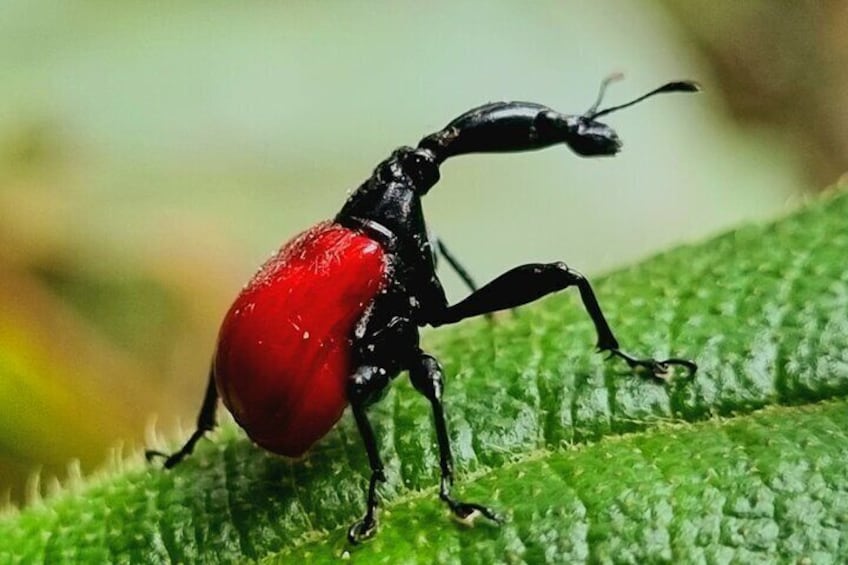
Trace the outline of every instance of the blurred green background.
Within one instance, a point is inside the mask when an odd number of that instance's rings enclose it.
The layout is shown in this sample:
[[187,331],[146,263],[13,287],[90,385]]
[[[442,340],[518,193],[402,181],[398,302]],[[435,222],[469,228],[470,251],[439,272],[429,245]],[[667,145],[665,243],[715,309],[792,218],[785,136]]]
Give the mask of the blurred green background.
[[[607,95],[609,105],[629,99],[671,79],[692,78],[702,82],[704,95],[660,97],[609,118],[626,146],[617,159],[581,160],[562,148],[529,154],[462,157],[443,166],[443,180],[425,200],[430,224],[482,281],[520,262],[562,259],[591,275],[752,219],[774,217],[845,173],[848,150],[848,70],[848,12],[842,3],[694,2],[413,2],[142,3],[3,1],[0,13],[0,494],[18,504],[48,488],[52,477],[65,478],[69,461],[79,460],[84,473],[102,464],[111,449],[136,450],[152,439],[152,428],[176,438],[178,422],[189,430],[199,406],[219,321],[242,284],[274,248],[312,223],[335,214],[345,198],[395,146],[413,143],[470,107],[492,100],[523,98],[577,114],[591,105],[601,78],[616,70],[627,74]],[[458,298],[463,289],[451,273],[444,273],[450,296]]]

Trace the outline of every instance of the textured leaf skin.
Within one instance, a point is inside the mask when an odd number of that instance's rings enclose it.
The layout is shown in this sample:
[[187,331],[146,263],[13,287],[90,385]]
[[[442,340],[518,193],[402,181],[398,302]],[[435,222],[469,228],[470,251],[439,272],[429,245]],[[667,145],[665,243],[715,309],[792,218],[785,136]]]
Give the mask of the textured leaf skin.
[[[512,517],[501,529],[481,524],[468,531],[449,520],[435,498],[437,459],[428,407],[402,377],[372,412],[388,473],[379,537],[350,553],[361,562],[522,560],[648,562],[749,560],[848,560],[848,488],[843,478],[848,456],[844,399],[848,396],[848,197],[838,194],[769,226],[744,228],[701,245],[681,248],[597,281],[597,294],[623,347],[636,353],[695,357],[702,367],[695,380],[665,387],[632,377],[624,365],[592,354],[593,330],[574,295],[555,296],[492,324],[480,321],[428,334],[427,347],[442,360],[448,377],[446,402],[459,475],[457,490],[470,499],[491,503]],[[0,562],[232,561],[276,556],[286,563],[289,550],[336,560],[346,550],[343,529],[361,513],[368,465],[351,421],[348,417],[303,460],[292,462],[259,451],[230,425],[199,447],[197,455],[170,473],[132,461],[121,473],[100,476],[81,493],[67,493],[0,521]],[[669,421],[715,420],[679,429]],[[738,417],[770,405],[785,405],[750,417]],[[800,407],[824,399],[838,399],[829,405]]]
[[739,419],[682,426],[663,426],[649,432],[609,439],[575,451],[542,450],[480,476],[466,491],[477,497],[490,497],[498,506],[509,509],[509,521],[499,528],[482,524],[472,529],[446,519],[447,513],[428,496],[412,495],[393,507],[378,536],[367,545],[353,548],[344,545],[342,529],[267,561],[276,564],[339,558],[346,550],[356,563],[430,563],[434,557],[442,561],[485,564],[497,562],[618,563],[753,563],[791,561],[815,563],[840,563],[848,557],[848,440],[848,403],[840,401],[815,406],[771,408]]

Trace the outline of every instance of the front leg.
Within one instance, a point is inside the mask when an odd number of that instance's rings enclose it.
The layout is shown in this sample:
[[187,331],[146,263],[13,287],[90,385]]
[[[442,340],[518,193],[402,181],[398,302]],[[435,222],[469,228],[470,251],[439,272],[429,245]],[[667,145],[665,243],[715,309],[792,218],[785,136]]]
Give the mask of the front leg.
[[457,304],[441,309],[433,309],[425,321],[433,326],[454,323],[467,318],[527,304],[552,293],[574,286],[578,288],[584,306],[595,326],[598,338],[597,347],[625,360],[631,368],[646,369],[653,378],[667,380],[670,366],[683,366],[692,377],[698,369],[693,361],[677,358],[672,358],[660,361],[649,358],[638,358],[622,351],[605,318],[592,288],[584,276],[561,262],[546,264],[528,264],[517,267],[498,277]]
[[384,390],[388,384],[390,379],[386,369],[368,364],[358,368],[348,381],[347,386],[347,394],[357,426],[367,453],[371,470],[366,506],[366,511],[364,517],[352,525],[348,531],[348,538],[350,542],[355,544],[371,537],[376,532],[377,520],[376,513],[378,504],[376,491],[377,483],[386,481],[383,465],[379,455],[378,448],[375,436],[365,411],[366,407],[373,398]]

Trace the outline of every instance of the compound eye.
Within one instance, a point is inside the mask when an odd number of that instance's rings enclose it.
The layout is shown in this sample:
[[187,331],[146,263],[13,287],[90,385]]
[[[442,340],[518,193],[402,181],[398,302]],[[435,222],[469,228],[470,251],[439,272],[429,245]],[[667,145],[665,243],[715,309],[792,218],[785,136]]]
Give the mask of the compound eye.
[[439,171],[434,158],[430,155],[425,154],[419,151],[416,151],[409,154],[405,160],[404,167],[420,188],[426,190],[433,186],[439,179]]
[[616,133],[607,125],[599,122],[584,120],[580,124],[577,134],[577,139],[571,145],[579,154],[587,156],[606,155],[615,155],[621,148],[621,143]]

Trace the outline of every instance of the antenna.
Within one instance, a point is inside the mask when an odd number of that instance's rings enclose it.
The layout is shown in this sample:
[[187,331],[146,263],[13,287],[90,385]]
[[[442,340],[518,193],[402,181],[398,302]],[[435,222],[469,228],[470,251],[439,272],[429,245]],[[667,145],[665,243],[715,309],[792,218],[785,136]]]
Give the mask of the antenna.
[[624,74],[620,72],[615,72],[604,78],[600,86],[597,98],[593,104],[584,114],[584,116],[594,116],[596,111],[602,100],[608,87],[611,83],[623,80]]
[[596,111],[606,88],[610,82],[617,80],[623,76],[619,73],[607,77],[602,83],[600,91],[597,101],[593,105],[583,116],[586,120],[593,120],[596,118],[627,107],[631,106],[657,94],[675,92],[697,92],[701,90],[699,84],[693,81],[675,81],[667,83],[629,102],[608,108],[600,111]]

